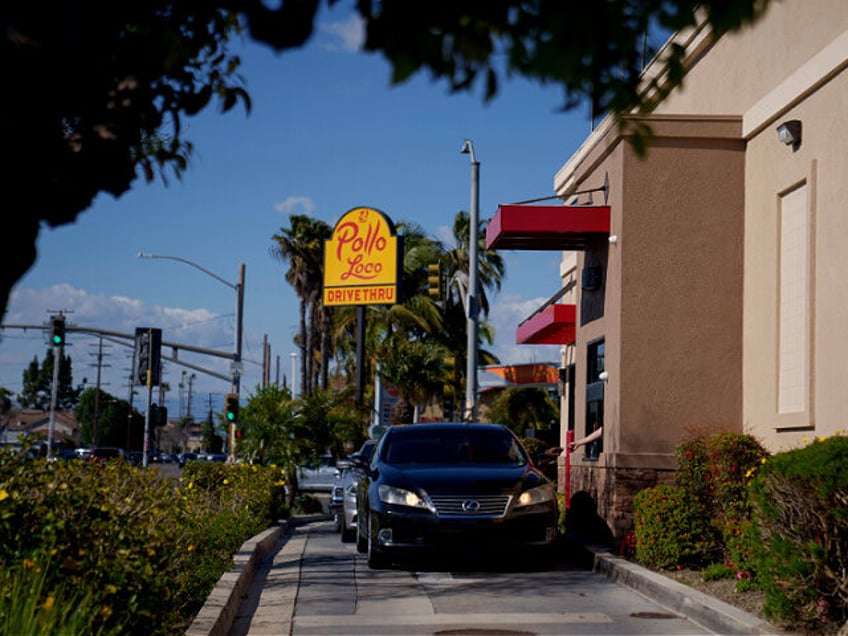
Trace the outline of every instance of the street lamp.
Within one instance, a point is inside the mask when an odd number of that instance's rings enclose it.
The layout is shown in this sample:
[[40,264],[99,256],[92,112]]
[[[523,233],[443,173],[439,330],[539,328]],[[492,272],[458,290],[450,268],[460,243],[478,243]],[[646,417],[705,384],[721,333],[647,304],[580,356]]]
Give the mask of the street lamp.
[[477,420],[477,360],[478,314],[479,310],[477,298],[478,286],[478,238],[479,196],[479,163],[476,158],[473,145],[470,139],[465,139],[460,153],[470,154],[471,166],[471,185],[469,231],[469,278],[466,307],[467,319],[467,352],[465,413],[469,421],[473,422]]
[[[192,266],[236,291],[236,303],[233,364],[231,369],[232,381],[232,393],[239,395],[240,391],[240,383],[242,352],[243,318],[245,266],[242,262],[239,267],[238,283],[232,283],[208,270],[194,262],[181,257],[139,252],[137,256],[141,259],[164,259],[177,261]],[[229,431],[230,455],[234,453],[234,444],[235,434],[234,427],[232,424]]]

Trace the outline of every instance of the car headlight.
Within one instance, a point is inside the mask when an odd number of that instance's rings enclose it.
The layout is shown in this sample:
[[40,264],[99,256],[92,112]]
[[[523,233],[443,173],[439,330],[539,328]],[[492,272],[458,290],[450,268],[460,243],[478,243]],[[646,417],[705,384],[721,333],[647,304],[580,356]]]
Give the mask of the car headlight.
[[378,497],[383,503],[430,510],[432,511],[432,507],[429,501],[413,492],[405,489],[384,485],[378,486]]
[[545,484],[522,492],[518,499],[517,507],[524,507],[544,503],[555,499],[555,494],[553,488],[549,485]]

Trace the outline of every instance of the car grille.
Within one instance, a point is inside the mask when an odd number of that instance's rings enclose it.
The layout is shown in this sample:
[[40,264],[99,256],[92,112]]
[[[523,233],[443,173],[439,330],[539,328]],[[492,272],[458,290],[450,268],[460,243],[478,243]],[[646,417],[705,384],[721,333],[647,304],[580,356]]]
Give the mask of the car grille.
[[509,495],[441,495],[437,496],[430,496],[439,516],[503,516],[506,512],[510,499]]

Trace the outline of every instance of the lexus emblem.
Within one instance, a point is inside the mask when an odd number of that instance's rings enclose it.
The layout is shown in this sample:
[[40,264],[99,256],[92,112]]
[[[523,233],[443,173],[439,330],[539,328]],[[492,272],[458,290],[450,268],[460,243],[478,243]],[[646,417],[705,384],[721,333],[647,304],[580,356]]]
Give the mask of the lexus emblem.
[[462,502],[461,506],[464,513],[474,513],[478,512],[480,508],[480,503],[476,500],[470,499]]

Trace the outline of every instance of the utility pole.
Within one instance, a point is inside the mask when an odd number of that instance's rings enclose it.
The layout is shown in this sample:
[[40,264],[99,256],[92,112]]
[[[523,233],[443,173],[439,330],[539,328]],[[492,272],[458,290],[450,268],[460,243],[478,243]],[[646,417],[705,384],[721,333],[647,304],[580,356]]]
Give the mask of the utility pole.
[[95,364],[96,368],[95,401],[93,428],[93,445],[96,446],[98,445],[97,435],[99,423],[99,402],[101,389],[102,369],[103,366],[109,367],[110,365],[103,363],[104,347],[102,334],[98,338],[98,350],[96,354],[97,360]]
[[193,420],[191,412],[192,395],[193,387],[193,382],[196,376],[194,373],[189,375],[188,391],[187,400],[187,410],[186,419],[193,424]]

